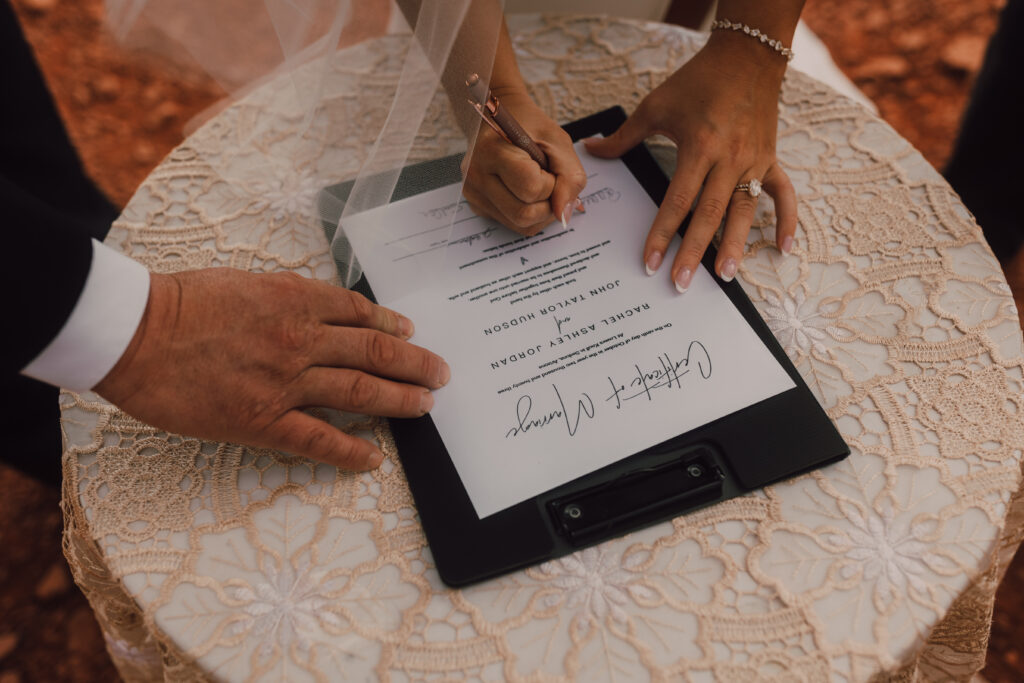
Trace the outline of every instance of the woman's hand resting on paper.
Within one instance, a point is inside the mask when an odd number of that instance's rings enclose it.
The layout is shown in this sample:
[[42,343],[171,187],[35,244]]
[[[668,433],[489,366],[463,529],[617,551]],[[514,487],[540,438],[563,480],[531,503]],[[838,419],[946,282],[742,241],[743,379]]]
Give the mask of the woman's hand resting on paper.
[[441,357],[405,341],[414,333],[409,319],[370,302],[358,293],[288,273],[254,274],[226,267],[164,275],[152,274],[149,299],[144,316],[128,349],[94,390],[132,416],[165,430],[202,438],[279,449],[353,471],[377,467],[384,457],[375,446],[302,412],[303,407],[319,406],[372,415],[415,418],[428,412],[434,403],[430,390],[446,384],[451,371]]
[[510,111],[548,157],[550,172],[544,170],[524,151],[506,141],[487,125],[481,124],[472,154],[463,165],[464,182],[463,193],[474,212],[492,219],[521,234],[533,235],[556,219],[567,224],[586,182],[586,175],[567,133],[546,115],[531,99],[524,88],[493,88],[492,93],[500,100],[500,106]]
[[787,62],[748,35],[726,31],[714,31],[703,49],[646,97],[620,129],[607,138],[588,140],[587,151],[602,158],[618,157],[651,135],[663,134],[679,146],[676,171],[647,238],[642,259],[648,273],[653,275],[666,259],[666,249],[680,224],[691,209],[694,213],[669,273],[679,292],[686,290],[723,218],[725,227],[714,270],[726,281],[733,279],[741,262],[758,200],[735,186],[757,179],[774,199],[777,219],[776,242],[781,251],[789,253],[796,228],[797,208],[795,192],[789,178],[777,162],[775,153],[778,95]]

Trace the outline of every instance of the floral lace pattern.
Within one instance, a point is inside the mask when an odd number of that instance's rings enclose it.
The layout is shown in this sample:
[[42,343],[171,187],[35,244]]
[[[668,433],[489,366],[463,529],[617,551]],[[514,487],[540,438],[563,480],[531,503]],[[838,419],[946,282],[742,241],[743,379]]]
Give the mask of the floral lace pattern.
[[[994,587],[1023,534],[1024,498],[1019,494],[1024,430],[1021,332],[1008,288],[974,221],[938,174],[905,141],[867,111],[799,73],[788,73],[781,98],[778,154],[798,190],[800,227],[792,257],[774,249],[771,202],[763,199],[738,278],[853,450],[841,463],[548,563],[463,590],[448,590],[437,578],[386,423],[333,413],[323,418],[379,441],[388,458],[378,471],[353,475],[274,452],[182,438],[141,425],[91,394],[63,393],[65,553],[105,632],[111,656],[126,680],[680,680],[964,680],[983,666]],[[337,278],[314,206],[319,179],[353,177],[385,112],[371,93],[397,80],[396,41],[386,37],[339,53],[325,86],[326,104],[310,126],[300,127],[282,92],[265,87],[220,113],[174,152],[145,181],[107,240],[156,272],[221,265],[260,271],[287,269],[329,281]],[[559,121],[573,119],[618,102],[628,109],[701,46],[703,36],[677,28],[609,18],[527,17],[511,22],[520,64],[538,102]],[[413,154],[431,159],[459,144],[452,120],[428,114],[429,134],[419,138]],[[669,171],[674,161],[671,146],[656,138],[651,146]]]

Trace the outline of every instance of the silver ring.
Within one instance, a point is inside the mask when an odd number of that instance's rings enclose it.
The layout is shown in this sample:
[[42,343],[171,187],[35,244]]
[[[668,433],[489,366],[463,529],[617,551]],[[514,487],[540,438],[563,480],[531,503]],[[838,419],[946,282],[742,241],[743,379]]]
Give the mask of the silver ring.
[[747,182],[736,185],[734,191],[745,191],[753,198],[758,198],[762,191],[762,183],[756,178]]

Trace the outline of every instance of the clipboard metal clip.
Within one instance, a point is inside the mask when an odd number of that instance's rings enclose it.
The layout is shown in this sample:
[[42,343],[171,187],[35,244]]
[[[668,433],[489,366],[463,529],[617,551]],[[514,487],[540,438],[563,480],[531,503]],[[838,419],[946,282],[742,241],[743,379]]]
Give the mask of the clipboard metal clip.
[[630,472],[607,482],[576,492],[569,496],[552,500],[547,504],[557,530],[573,545],[583,545],[598,539],[624,533],[640,524],[674,514],[679,514],[689,509],[721,498],[724,478],[711,453],[705,446],[692,450],[687,450],[681,457],[659,465]]

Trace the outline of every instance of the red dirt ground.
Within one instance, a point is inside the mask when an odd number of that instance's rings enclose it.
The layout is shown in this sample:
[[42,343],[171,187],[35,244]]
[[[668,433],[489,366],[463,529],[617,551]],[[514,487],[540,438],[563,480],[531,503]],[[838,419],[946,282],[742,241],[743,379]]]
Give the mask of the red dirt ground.
[[[157,57],[125,52],[102,29],[102,0],[12,0],[89,173],[116,204],[123,205],[157,162],[182,139],[185,123],[224,94],[212,80],[193,70],[171,64]],[[878,106],[882,115],[938,168],[947,160],[970,89],[1004,0],[809,0],[803,18],[831,49],[837,63]],[[106,655],[103,640],[86,601],[74,587],[60,551],[59,494],[0,465],[0,548],[0,683],[27,681],[116,681],[116,673]],[[1017,557],[998,596],[985,675],[992,683],[1024,680],[1024,559]],[[372,35],[384,27],[371,7],[376,0],[364,0],[358,4],[379,20],[360,24],[362,35]]]

